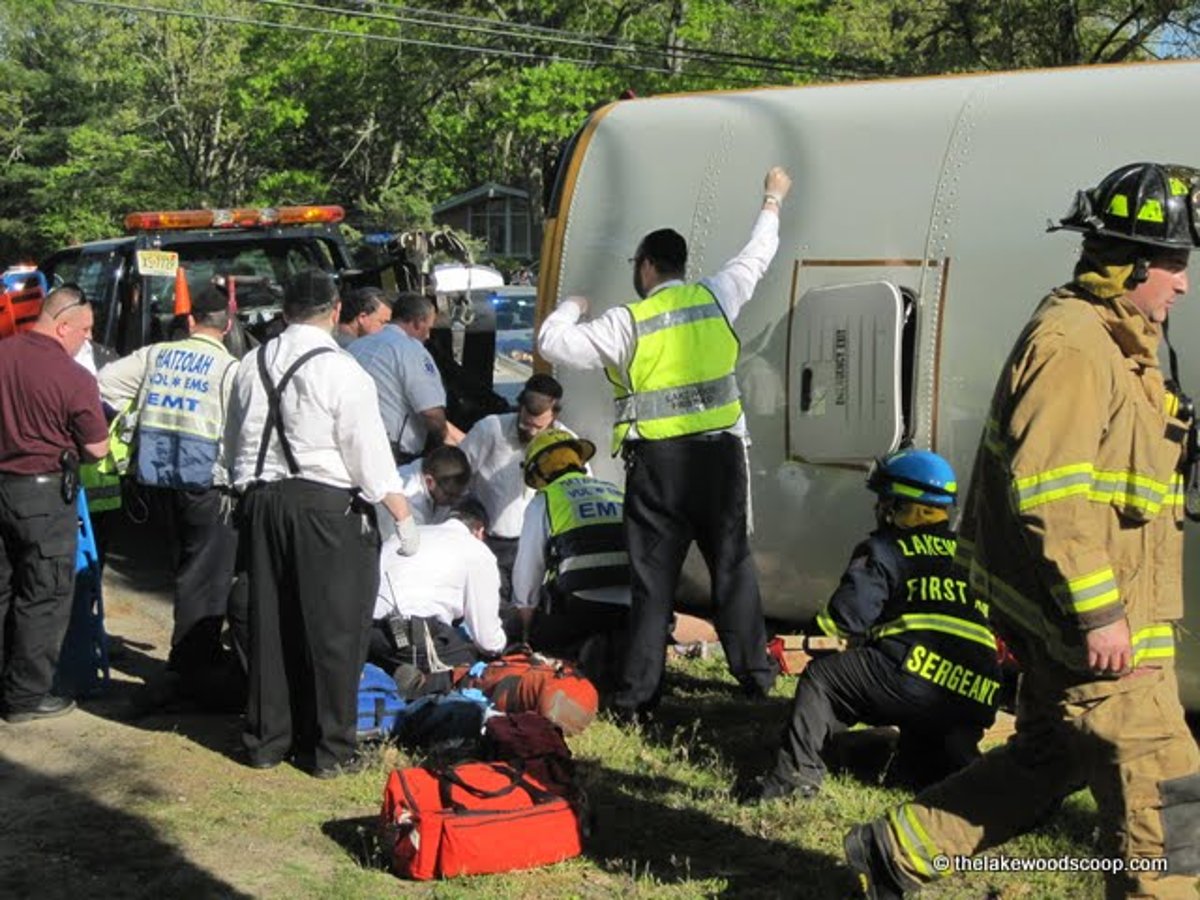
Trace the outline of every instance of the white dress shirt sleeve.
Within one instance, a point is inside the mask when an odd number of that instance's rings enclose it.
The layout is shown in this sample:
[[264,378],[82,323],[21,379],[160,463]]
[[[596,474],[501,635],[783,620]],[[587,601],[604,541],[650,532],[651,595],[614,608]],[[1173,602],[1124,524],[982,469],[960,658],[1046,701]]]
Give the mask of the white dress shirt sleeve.
[[142,348],[127,356],[109,363],[100,370],[97,377],[101,398],[104,402],[118,411],[122,411],[127,404],[135,398],[142,385],[145,376],[149,354],[156,349],[153,344]]
[[545,495],[540,492],[531,500],[526,509],[512,574],[513,604],[519,608],[531,608],[536,606],[540,597],[540,590],[545,574],[545,548],[547,536],[547,519]]
[[729,322],[734,321],[742,308],[750,299],[756,286],[763,276],[777,251],[779,242],[779,218],[775,211],[765,208],[759,214],[753,226],[749,240],[739,253],[725,264],[715,275],[702,279],[701,283],[710,288]]
[[378,504],[387,494],[403,493],[403,485],[397,473],[379,409],[374,381],[355,364],[355,372],[362,377],[354,379],[357,383],[338,390],[334,416],[335,442],[352,483],[358,487],[367,501]]
[[502,651],[508,642],[499,615],[500,575],[496,558],[486,546],[479,542],[479,552],[474,553],[469,561],[463,601],[463,621],[474,642],[483,651],[494,654]]
[[538,351],[549,362],[569,368],[584,370],[613,366],[622,371],[633,354],[634,340],[632,317],[624,305],[610,309],[597,318],[585,323],[579,323],[580,307],[567,299],[544,321],[538,335]]

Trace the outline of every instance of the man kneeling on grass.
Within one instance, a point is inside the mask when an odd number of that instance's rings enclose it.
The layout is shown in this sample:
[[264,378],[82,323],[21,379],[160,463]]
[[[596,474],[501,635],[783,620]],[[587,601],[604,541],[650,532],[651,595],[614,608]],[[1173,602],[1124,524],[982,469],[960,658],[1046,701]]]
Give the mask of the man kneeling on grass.
[[994,638],[987,625],[986,605],[975,600],[954,560],[957,540],[949,525],[949,511],[956,497],[956,476],[946,459],[928,451],[902,450],[877,463],[866,486],[878,495],[875,511],[878,527],[855,551],[835,593],[816,621],[825,633],[850,639],[853,649],[811,662],[798,681],[791,717],[773,770],[734,791],[743,803],[797,794],[808,799],[818,792],[826,771],[820,754],[829,736],[858,722],[900,726],[897,780],[919,787],[942,779],[978,757],[977,743],[993,721],[1000,679]]
[[402,690],[409,696],[450,688],[449,674],[452,667],[469,664],[502,652],[507,641],[499,616],[500,577],[496,557],[484,542],[488,515],[478,501],[466,498],[454,506],[446,523],[419,526],[421,546],[415,555],[403,557],[390,550],[390,540],[384,542],[380,560],[380,584],[369,641],[368,660],[393,675]]

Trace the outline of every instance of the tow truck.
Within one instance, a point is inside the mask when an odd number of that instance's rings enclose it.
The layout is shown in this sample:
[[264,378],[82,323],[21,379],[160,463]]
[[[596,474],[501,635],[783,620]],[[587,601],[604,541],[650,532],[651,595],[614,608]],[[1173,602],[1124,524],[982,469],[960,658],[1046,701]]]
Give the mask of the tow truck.
[[[144,345],[173,337],[177,274],[181,270],[192,293],[216,278],[234,286],[237,322],[225,341],[235,356],[282,330],[282,285],[299,270],[317,267],[335,276],[344,292],[370,283],[387,289],[430,290],[437,297],[439,316],[429,347],[446,381],[449,418],[464,430],[482,415],[507,409],[506,401],[492,390],[495,353],[495,314],[490,304],[469,287],[474,273],[482,287],[489,269],[473,265],[466,247],[447,231],[405,232],[387,243],[383,262],[371,268],[356,268],[340,225],[346,215],[342,207],[334,205],[131,212],[124,219],[124,236],[85,243],[51,253],[39,267],[48,289],[71,282],[81,287],[95,309],[94,341],[100,354],[124,355]],[[440,267],[430,267],[431,256],[439,250],[461,261],[453,279],[445,271],[440,281],[451,290],[438,290]]]

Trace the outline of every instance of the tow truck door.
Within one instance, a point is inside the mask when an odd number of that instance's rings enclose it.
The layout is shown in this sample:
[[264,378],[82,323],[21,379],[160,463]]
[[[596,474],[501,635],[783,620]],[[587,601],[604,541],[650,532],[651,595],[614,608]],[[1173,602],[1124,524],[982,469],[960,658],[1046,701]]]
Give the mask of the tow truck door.
[[52,255],[41,264],[40,269],[46,278],[49,289],[72,283],[80,287],[93,307],[94,315],[93,342],[117,351],[117,320],[119,316],[119,305],[116,301],[120,293],[119,286],[125,265],[125,256],[120,245],[105,244],[97,246],[71,248]]

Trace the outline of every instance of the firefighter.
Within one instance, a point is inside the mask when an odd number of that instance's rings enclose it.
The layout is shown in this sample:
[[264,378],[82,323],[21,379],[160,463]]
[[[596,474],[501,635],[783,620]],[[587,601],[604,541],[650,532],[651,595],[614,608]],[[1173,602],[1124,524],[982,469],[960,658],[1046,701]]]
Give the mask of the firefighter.
[[799,677],[790,721],[783,734],[774,769],[737,791],[743,801],[767,800],[795,793],[808,799],[818,792],[826,771],[819,754],[830,736],[859,722],[901,727],[897,778],[922,787],[958,770],[978,756],[977,743],[993,720],[1000,681],[994,637],[986,625],[986,607],[968,592],[964,572],[953,565],[956,541],[948,520],[957,492],[956,475],[948,462],[933,452],[902,449],[876,464],[866,486],[879,496],[874,510],[878,528],[855,549],[839,586],[816,622],[824,633],[851,641],[851,650],[814,660]]
[[1085,782],[1097,801],[1102,857],[1166,858],[1169,873],[1105,870],[1107,897],[1195,897],[1200,860],[1200,756],[1181,709],[1174,666],[1174,624],[1182,615],[1183,452],[1189,430],[1177,385],[1166,380],[1159,366],[1159,346],[1170,307],[1186,291],[1188,254],[1200,241],[1200,170],[1140,162],[1119,168],[1078,198],[1058,227],[1084,233],[1073,280],[1044,298],[1002,368],[979,449],[961,528],[959,550],[969,558],[971,588],[989,604],[993,626],[1022,663],[1015,734],[1007,744],[874,823],[855,827],[845,838],[846,857],[871,896],[896,896],[946,872],[945,860],[993,847],[1033,827],[1070,785]]
[[587,675],[606,686],[619,643],[606,637],[625,630],[630,603],[629,559],[622,525],[624,496],[619,486],[588,475],[585,466],[596,450],[592,443],[563,429],[551,428],[537,434],[528,444],[524,465],[525,483],[538,491],[526,509],[513,575],[514,603],[519,612],[525,636],[533,648],[556,656],[578,657],[585,642],[594,635],[606,636],[591,643],[592,670]]
[[621,452],[626,466],[625,526],[632,573],[632,603],[622,686],[612,697],[615,715],[633,720],[653,709],[660,697],[671,614],[682,565],[694,539],[709,569],[716,610],[716,624],[730,669],[749,698],[767,697],[775,679],[766,651],[766,634],[756,572],[748,541],[748,485],[745,440],[746,430],[735,375],[739,343],[732,326],[777,252],[780,208],[792,184],[788,173],[775,166],[764,176],[762,202],[746,246],[714,274],[691,284],[684,280],[689,250],[682,235],[666,227],[643,236],[632,259],[634,287],[640,299],[608,310],[591,322],[579,322],[589,307],[586,297],[567,297],[545,321],[538,336],[538,352],[551,363],[578,369],[604,368],[614,390],[615,414],[613,453]]

